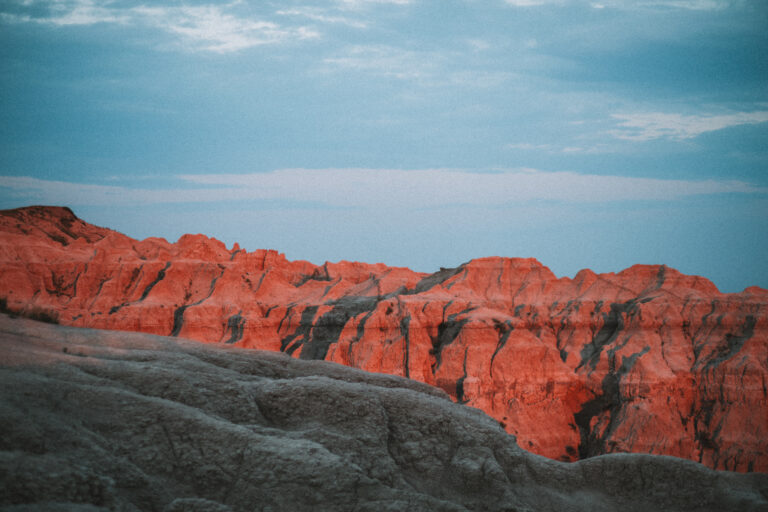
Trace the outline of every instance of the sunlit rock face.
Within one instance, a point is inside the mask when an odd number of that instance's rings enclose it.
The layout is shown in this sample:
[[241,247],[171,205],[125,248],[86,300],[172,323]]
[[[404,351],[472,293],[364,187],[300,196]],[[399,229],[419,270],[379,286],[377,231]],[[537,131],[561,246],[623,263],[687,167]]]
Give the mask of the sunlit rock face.
[[685,459],[637,454],[611,454],[572,463],[554,461],[522,451],[498,423],[480,411],[453,403],[444,392],[419,382],[390,375],[371,373],[327,362],[295,360],[281,353],[247,350],[146,334],[65,327],[0,315],[0,506],[3,510],[216,512],[265,510],[316,511],[618,511],[760,511],[768,508],[768,475],[716,471]]
[[516,436],[521,448],[567,462],[613,452],[664,454],[687,458],[717,469],[768,472],[768,291],[753,286],[738,294],[723,294],[706,278],[685,275],[667,266],[636,265],[614,275],[581,270],[574,278],[559,278],[535,259],[483,258],[429,275],[379,264],[340,262],[321,265],[289,260],[276,251],[260,250],[250,253],[202,235],[185,235],[174,244],[154,237],[139,242],[116,232],[86,224],[66,208],[34,207],[0,212],[0,305],[10,312],[66,325],[133,331],[189,338],[204,342],[284,352],[299,359],[323,359],[370,371],[407,377],[442,389],[455,401],[483,410]]

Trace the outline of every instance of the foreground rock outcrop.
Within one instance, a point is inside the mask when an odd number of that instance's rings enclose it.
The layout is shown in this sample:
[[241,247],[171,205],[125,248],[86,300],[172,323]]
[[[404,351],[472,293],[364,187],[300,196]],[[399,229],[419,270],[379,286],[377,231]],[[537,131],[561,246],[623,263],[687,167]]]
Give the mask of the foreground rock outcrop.
[[209,345],[153,335],[63,327],[0,315],[0,507],[4,510],[228,511],[275,510],[380,511],[613,511],[682,510],[755,511],[768,509],[768,475],[713,471],[697,463],[671,457],[621,454],[601,456],[569,465],[523,452],[497,422],[479,411],[452,403],[441,391],[405,378],[369,373],[322,361],[298,361],[282,354]]
[[136,331],[283,352],[302,359],[324,359],[367,370],[408,377],[443,389],[455,401],[479,408],[500,422],[525,449],[553,458],[572,461],[614,451],[664,454],[693,459],[715,469],[768,472],[768,291],[753,286],[737,294],[721,294],[710,281],[663,266],[637,265],[613,275],[582,270],[573,278],[559,278],[535,259],[484,258],[429,275],[378,264],[339,262],[318,266],[302,261],[290,261],[275,251],[259,250],[250,253],[201,235],[185,235],[174,244],[154,237],[139,242],[116,232],[84,223],[66,208],[34,207],[0,212],[0,306],[13,313],[74,326]]

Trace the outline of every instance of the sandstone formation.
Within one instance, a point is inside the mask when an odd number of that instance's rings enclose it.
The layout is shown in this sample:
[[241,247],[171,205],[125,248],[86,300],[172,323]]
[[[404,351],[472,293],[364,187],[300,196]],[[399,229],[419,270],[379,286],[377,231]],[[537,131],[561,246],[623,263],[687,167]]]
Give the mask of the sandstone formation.
[[452,403],[444,393],[427,385],[399,377],[370,373],[322,361],[299,361],[282,354],[208,345],[155,335],[61,327],[0,314],[0,509],[11,511],[253,511],[581,511],[756,511],[768,509],[768,475],[713,471],[698,463],[670,457],[614,453],[567,465],[522,451],[498,423],[479,411]]
[[584,269],[573,278],[559,278],[535,259],[483,258],[429,275],[378,264],[339,262],[319,266],[303,261],[290,261],[274,250],[247,252],[201,235],[184,235],[175,244],[154,237],[141,241],[85,223],[66,208],[34,207],[0,212],[0,305],[10,312],[67,325],[133,331],[190,338],[199,341],[284,352],[300,359],[323,359],[370,371],[405,376],[443,389],[453,400],[482,410],[502,424],[526,450],[567,462],[613,452],[664,454],[692,459],[715,469],[768,472],[768,291],[753,286],[738,294],[723,294],[706,278],[685,275],[667,266],[637,265],[616,274],[598,274]]

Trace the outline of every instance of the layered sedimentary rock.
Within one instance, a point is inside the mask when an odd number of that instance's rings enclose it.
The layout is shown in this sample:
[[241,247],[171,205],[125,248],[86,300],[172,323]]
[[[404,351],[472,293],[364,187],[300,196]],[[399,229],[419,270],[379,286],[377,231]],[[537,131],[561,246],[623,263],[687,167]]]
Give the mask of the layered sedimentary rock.
[[282,354],[209,345],[153,335],[56,326],[0,315],[0,507],[4,510],[217,512],[262,510],[389,511],[700,511],[759,511],[768,508],[768,475],[713,471],[697,463],[670,457],[629,454],[605,455],[570,464],[538,457],[520,449],[495,421],[479,411],[452,403],[444,393],[427,385],[399,377],[370,373],[322,361],[299,361]]
[[635,452],[673,455],[699,461],[713,468],[741,471],[768,471],[768,291],[753,286],[738,294],[723,294],[706,278],[684,275],[666,266],[637,265],[618,273],[598,274],[585,269],[572,278],[559,278],[535,259],[484,258],[429,275],[378,264],[339,262],[319,266],[303,261],[289,261],[276,251],[247,252],[201,235],[185,235],[174,244],[154,237],[141,241],[83,222],[66,208],[34,207],[0,213],[0,303],[7,311],[69,325],[135,331],[284,352],[300,359],[324,359],[367,370],[408,377],[443,389],[455,401],[484,410],[515,435],[523,448],[551,458],[570,461],[610,452]]

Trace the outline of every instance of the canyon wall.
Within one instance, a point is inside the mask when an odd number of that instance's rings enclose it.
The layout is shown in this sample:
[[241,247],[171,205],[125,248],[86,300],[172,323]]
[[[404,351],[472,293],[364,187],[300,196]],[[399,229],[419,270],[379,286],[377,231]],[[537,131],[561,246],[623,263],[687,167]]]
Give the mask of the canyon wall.
[[515,435],[522,448],[558,460],[571,461],[614,452],[664,454],[693,459],[715,469],[768,472],[768,291],[754,286],[736,294],[723,294],[706,278],[685,275],[667,266],[636,265],[618,273],[598,274],[584,269],[573,278],[559,278],[535,259],[484,258],[429,274],[378,264],[342,262],[319,265],[289,260],[274,250],[243,251],[202,235],[184,235],[175,244],[156,237],[138,241],[111,230],[84,223],[65,207],[32,207],[0,212],[0,306],[4,311],[67,325],[143,332],[287,353],[299,359],[323,359],[366,370],[408,377],[443,389],[456,401],[483,410]]

